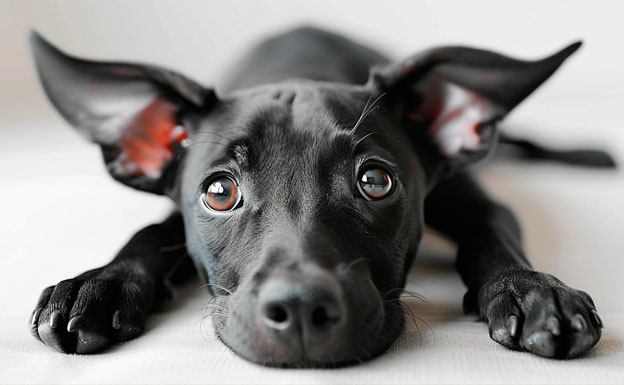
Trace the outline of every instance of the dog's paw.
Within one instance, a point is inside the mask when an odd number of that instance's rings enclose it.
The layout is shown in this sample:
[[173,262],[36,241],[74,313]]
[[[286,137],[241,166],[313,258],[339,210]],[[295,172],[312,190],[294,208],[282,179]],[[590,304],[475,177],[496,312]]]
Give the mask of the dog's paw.
[[480,315],[488,323],[491,339],[511,349],[525,350],[544,357],[563,358],[571,358],[581,355],[593,346],[599,339],[601,335],[602,322],[596,311],[593,301],[587,293],[568,287],[553,276],[537,272],[524,270],[510,270],[493,279],[480,290],[478,299]]
[[150,281],[140,277],[117,273],[104,268],[88,272],[76,278],[62,281],[45,289],[42,293],[35,309],[32,314],[30,324],[32,334],[46,344],[62,352],[84,354],[95,352],[114,342],[129,340],[142,332],[146,313],[151,300],[153,286]]

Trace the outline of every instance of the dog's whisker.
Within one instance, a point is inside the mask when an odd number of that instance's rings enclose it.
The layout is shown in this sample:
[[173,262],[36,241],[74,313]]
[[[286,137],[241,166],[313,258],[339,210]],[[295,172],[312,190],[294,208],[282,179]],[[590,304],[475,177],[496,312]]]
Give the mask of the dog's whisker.
[[371,106],[364,116],[363,117],[362,121],[364,121],[369,115],[375,111],[379,110],[379,106]]
[[378,106],[372,108],[364,114],[356,124],[352,130],[350,131],[350,135],[353,135],[368,116],[373,112],[378,109]]
[[422,346],[422,334],[420,331],[420,329],[414,313],[411,308],[407,304],[402,301],[399,301],[399,302],[405,310],[404,314],[408,315],[412,320],[417,331],[417,333],[419,337],[419,344],[421,348]]
[[357,130],[359,126],[363,123],[365,119],[375,111],[379,109],[379,106],[375,104],[384,96],[385,96],[385,92],[375,99],[375,101],[369,106],[367,111],[365,110],[356,123],[356,124],[350,132],[350,135],[353,135]]
[[378,132],[370,132],[361,138],[355,143],[354,147],[356,147],[363,141],[369,137],[375,134],[381,134]]
[[200,144],[215,144],[223,146],[225,146],[228,144],[226,143],[219,142],[217,141],[203,140],[201,141],[197,141],[193,142],[184,148],[184,150],[187,150],[191,147]]
[[[399,301],[401,305],[409,310],[409,314],[407,315],[411,317],[411,318],[416,319],[424,323],[430,331],[432,335],[433,339],[433,344],[435,345],[436,336],[434,330],[431,326],[426,320],[419,316],[415,314],[409,306],[404,302],[399,299],[398,301]],[[417,328],[419,327],[416,324]],[[419,332],[421,331],[418,328]]]
[[416,298],[422,301],[428,305],[430,305],[429,301],[422,295],[415,292],[404,290],[403,290],[399,297],[402,298]]
[[231,138],[225,136],[213,131],[202,130],[198,130],[193,133],[193,135],[202,134],[211,134],[219,137],[226,140],[231,140]]
[[208,311],[209,310],[206,306],[203,310],[204,310],[204,314],[203,315],[199,321],[200,335],[206,342],[208,339],[204,333],[205,328],[204,325],[205,321],[209,318],[210,314]]
[[232,293],[233,295],[233,291],[224,287],[224,286],[212,283],[207,283],[197,288],[199,289],[207,287],[215,287],[224,291],[231,295]]
[[227,312],[228,310],[228,308],[226,307],[212,307],[209,306],[204,308],[204,310],[208,312],[209,311],[208,315],[209,314],[216,311],[222,311]]
[[353,128],[350,130],[349,135],[353,135],[355,132],[367,110],[374,91],[375,90],[371,90],[371,91],[368,98],[366,103],[360,115]]
[[209,301],[204,304],[207,305],[217,305],[212,303],[215,302],[219,297],[223,297],[222,296],[218,296],[216,295],[212,297],[208,300]]
[[398,288],[389,289],[382,297],[382,299],[385,299],[386,297],[394,292],[398,291],[402,291],[405,289],[401,287],[396,287]]
[[434,345],[435,343],[435,334],[434,330],[426,320],[425,320],[421,317],[415,314],[414,315],[415,317],[426,325],[431,332],[434,339]]
[[[206,287],[206,285],[202,285],[194,289],[192,293],[191,292],[191,296],[193,296],[197,294],[200,290]],[[212,297],[211,300],[212,300],[216,297]]]
[[385,91],[384,93],[380,94],[374,101],[371,105],[370,109],[371,108],[374,106],[379,107],[375,105],[386,95]]
[[228,308],[224,306],[213,304],[205,304],[203,308],[206,309],[223,309],[227,310]]
[[[227,297],[228,296],[224,295],[212,294],[212,295],[206,304],[207,305],[211,304],[219,299]],[[187,300],[188,301],[198,293],[199,293],[201,289],[205,288],[209,285],[205,284],[201,285],[194,289]]]
[[349,270],[354,266],[358,264],[358,263],[367,262],[367,259],[363,257],[359,258],[358,258],[348,264],[344,269],[348,271]]
[[430,305],[430,304],[426,299],[418,297],[410,296],[401,296],[396,300],[403,300],[408,298],[413,299],[415,299],[421,302],[426,305]]
[[363,111],[358,120],[352,129],[350,130],[349,135],[353,135],[357,130],[358,128],[366,118],[367,117],[373,112],[379,108],[376,104],[382,97],[386,95],[386,93],[383,93],[377,97],[369,107],[369,103],[372,95],[372,91],[371,93]]
[[415,327],[416,328],[416,332],[419,338],[419,346],[421,347],[423,346],[422,341],[422,334],[419,327],[415,316],[406,311],[403,311],[402,313],[411,320]]
[[181,157],[185,154],[188,149],[195,145],[200,144],[207,144],[207,143],[220,145],[223,146],[227,146],[228,143],[223,143],[215,141],[192,141],[190,144],[185,147],[183,147],[181,151],[180,150],[176,158],[176,161],[180,161]]
[[401,300],[409,298],[418,300],[419,301],[428,306],[431,304],[425,299],[420,297],[410,296],[400,296],[399,299],[401,299]]

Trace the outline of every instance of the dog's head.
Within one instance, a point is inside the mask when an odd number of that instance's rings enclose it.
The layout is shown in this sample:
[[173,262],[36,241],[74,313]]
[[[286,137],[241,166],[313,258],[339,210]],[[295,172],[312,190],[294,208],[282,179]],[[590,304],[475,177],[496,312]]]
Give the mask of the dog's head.
[[299,366],[341,365],[368,359],[385,350],[403,330],[403,314],[398,298],[423,231],[423,205],[428,189],[439,179],[485,156],[496,139],[495,124],[540,84],[579,46],[575,44],[544,60],[526,63],[486,51],[459,47],[437,48],[414,56],[398,64],[372,70],[368,83],[357,85],[295,80],[241,90],[222,96],[177,73],[153,66],[87,61],[67,56],[34,34],[33,51],[44,89],[59,112],[86,137],[101,146],[108,170],[115,179],[134,188],[171,197],[184,216],[188,250],[216,294],[214,324],[218,337],[241,357],[268,365]]

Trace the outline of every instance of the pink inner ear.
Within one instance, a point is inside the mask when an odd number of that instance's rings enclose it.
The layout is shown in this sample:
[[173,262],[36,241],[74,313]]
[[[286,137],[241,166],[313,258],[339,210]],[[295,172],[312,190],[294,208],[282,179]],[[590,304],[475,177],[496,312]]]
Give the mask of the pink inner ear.
[[455,155],[464,150],[477,150],[482,144],[479,128],[480,124],[492,118],[497,108],[484,98],[473,92],[444,80],[438,76],[433,75],[417,89],[423,98],[415,113],[408,116],[412,121],[429,124],[427,131],[428,135],[432,136],[443,154],[448,156]]
[[173,142],[184,144],[188,137],[187,133],[182,127],[178,125],[175,119],[176,105],[162,98],[157,98],[145,107],[133,120],[120,139],[119,144],[122,151],[115,165],[116,171],[124,176],[131,176],[142,175],[152,178],[160,177],[165,163],[173,157]]

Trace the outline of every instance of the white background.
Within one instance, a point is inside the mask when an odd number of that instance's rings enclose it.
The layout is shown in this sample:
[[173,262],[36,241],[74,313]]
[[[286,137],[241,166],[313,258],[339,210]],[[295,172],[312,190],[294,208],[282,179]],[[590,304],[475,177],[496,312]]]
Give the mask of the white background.
[[[614,1],[309,1],[16,1],[0,0],[0,251],[0,375],[0,382],[80,381],[226,381],[278,381],[257,368],[241,362],[208,336],[196,346],[189,357],[216,354],[227,358],[228,364],[204,362],[200,371],[214,373],[214,377],[194,377],[192,368],[176,377],[159,371],[158,360],[171,361],[165,349],[140,375],[120,361],[114,373],[108,371],[107,354],[89,358],[57,356],[28,335],[25,322],[42,288],[107,262],[134,230],[162,218],[170,207],[164,199],[136,192],[115,183],[106,175],[98,149],[83,142],[48,105],[37,84],[26,46],[26,30],[34,28],[69,53],[92,58],[140,61],[169,66],[208,85],[217,84],[226,70],[256,39],[305,22],[344,33],[399,58],[438,44],[461,44],[482,47],[522,58],[539,58],[579,38],[586,43],[556,75],[508,117],[503,127],[509,132],[559,146],[599,146],[609,150],[621,162],[624,158],[624,52],[622,48],[624,2]],[[624,381],[612,363],[624,363],[623,259],[624,187],[621,171],[596,171],[549,164],[518,164],[499,160],[482,169],[481,177],[494,196],[514,207],[523,224],[528,252],[536,267],[592,294],[608,325],[598,350],[587,359],[561,364],[501,350],[488,340],[486,327],[460,317],[461,284],[452,273],[413,274],[410,286],[428,297],[436,310],[415,307],[441,338],[413,362],[410,350],[377,360],[370,375],[353,377],[353,372],[278,378],[285,382],[361,381],[382,383],[392,371],[392,380],[407,382],[486,381],[480,365],[485,359],[503,366],[488,371],[491,381]],[[157,334],[173,330],[189,337],[205,297],[199,297],[184,314],[191,320],[176,323],[163,316],[153,323],[151,334],[128,344],[130,351],[120,347],[113,356],[141,359],[139,352],[153,352]],[[472,332],[485,348],[483,356],[475,355],[469,344],[456,344]],[[40,369],[29,370],[34,358]],[[251,377],[236,377],[249,372]]]

